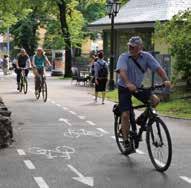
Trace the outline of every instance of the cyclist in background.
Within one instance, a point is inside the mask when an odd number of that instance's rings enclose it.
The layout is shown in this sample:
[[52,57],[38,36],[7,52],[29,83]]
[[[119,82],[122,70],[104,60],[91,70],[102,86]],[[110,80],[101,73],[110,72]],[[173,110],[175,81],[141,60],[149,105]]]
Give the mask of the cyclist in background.
[[21,75],[21,70],[22,72],[21,68],[25,68],[25,74],[26,78],[29,72],[29,69],[31,65],[31,62],[29,57],[24,48],[22,48],[16,59],[16,65],[15,72],[17,75],[17,90],[19,90],[19,86]]
[[32,67],[35,68],[34,75],[35,73],[35,93],[39,92],[40,82],[40,76],[44,74],[44,70],[45,64],[46,64],[51,67],[51,63],[49,61],[47,57],[44,53],[43,49],[39,47],[37,50],[37,53],[33,56],[32,63]]
[[[170,87],[171,84],[164,70],[160,65],[156,59],[148,52],[142,51],[143,45],[142,39],[138,35],[130,38],[128,45],[129,52],[121,54],[118,60],[116,70],[119,76],[118,79],[119,106],[121,114],[122,133],[124,140],[124,145],[127,151],[125,152],[129,153],[128,149],[130,149],[128,137],[130,126],[130,114],[129,112],[131,108],[131,99],[132,95],[136,97],[139,100],[145,103],[149,98],[151,96],[144,92],[138,92],[136,91],[138,87],[141,87],[142,82],[144,78],[144,74],[148,68],[157,73],[163,82],[166,87]],[[155,95],[153,95],[151,100],[154,107],[160,102],[159,98]],[[142,124],[138,122],[144,118],[144,113],[137,120],[136,124]]]

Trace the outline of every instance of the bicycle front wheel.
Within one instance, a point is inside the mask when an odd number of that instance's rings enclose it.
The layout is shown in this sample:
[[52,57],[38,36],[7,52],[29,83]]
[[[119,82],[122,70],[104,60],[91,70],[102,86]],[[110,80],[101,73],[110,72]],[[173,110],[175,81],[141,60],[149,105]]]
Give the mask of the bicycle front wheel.
[[44,81],[42,85],[42,91],[43,101],[46,102],[47,100],[47,85],[45,81]]
[[165,124],[159,117],[156,117],[149,121],[146,135],[146,139],[149,156],[153,165],[158,171],[162,172],[168,169],[170,165],[172,157],[172,147],[170,135],[166,125]]
[[23,88],[24,94],[27,94],[28,88],[28,83],[26,78],[24,78],[23,81]]
[[19,92],[22,92],[23,86],[23,79],[20,79],[19,88]]
[[35,96],[37,100],[40,98],[40,89],[37,90],[39,91],[35,91]]

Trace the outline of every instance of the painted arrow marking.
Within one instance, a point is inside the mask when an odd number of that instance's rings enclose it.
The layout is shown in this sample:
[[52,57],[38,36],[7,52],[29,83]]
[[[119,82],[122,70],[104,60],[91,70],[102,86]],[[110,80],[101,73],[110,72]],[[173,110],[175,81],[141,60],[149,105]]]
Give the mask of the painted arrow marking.
[[60,117],[58,121],[63,122],[70,126],[72,126],[72,125],[69,121],[68,119],[61,118]]
[[94,181],[93,177],[86,177],[83,175],[76,169],[72,166],[71,165],[67,165],[72,171],[78,175],[78,177],[72,177],[73,179],[78,181],[89,186],[93,187],[94,185]]

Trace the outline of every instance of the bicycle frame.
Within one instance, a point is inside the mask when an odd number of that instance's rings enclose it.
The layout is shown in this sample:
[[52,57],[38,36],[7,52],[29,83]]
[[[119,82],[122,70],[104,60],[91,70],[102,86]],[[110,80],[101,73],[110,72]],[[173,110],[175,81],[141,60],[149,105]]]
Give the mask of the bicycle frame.
[[26,78],[25,74],[25,70],[28,70],[25,68],[21,68],[21,78],[19,79],[23,80],[21,79]]
[[[151,102],[149,102],[145,105],[144,103],[144,105],[132,106],[131,110],[130,111],[130,124],[132,131],[134,134],[135,136],[136,134],[137,139],[135,137],[133,138],[137,140],[139,141],[142,135],[143,131],[145,131],[147,127],[146,128],[146,123],[148,120],[153,118],[157,116],[157,115],[154,111],[154,110],[151,105]],[[135,119],[135,114],[134,110],[137,109],[143,108],[146,107],[145,111],[143,112],[146,114],[146,118],[144,124],[142,124],[137,133],[137,127]]]
[[[116,142],[122,154],[127,155],[134,153],[139,146],[139,142],[142,141],[142,135],[143,131],[146,131],[146,142],[149,155],[151,161],[154,166],[158,171],[162,172],[168,169],[170,165],[172,157],[172,147],[170,135],[167,127],[165,123],[160,119],[152,106],[152,102],[151,97],[154,92],[153,92],[155,89],[165,87],[162,85],[160,86],[154,86],[150,88],[146,88],[149,92],[150,98],[145,104],[136,106],[131,106],[130,113],[130,128],[129,137],[130,145],[128,146],[130,150],[126,150],[122,131],[121,122],[121,114],[117,105],[114,105],[113,110],[115,118],[114,130],[115,134]],[[141,125],[138,131],[137,130],[137,126],[135,118],[135,114],[134,110],[136,109],[140,109],[141,108],[145,108],[144,112],[144,116],[142,115],[139,117],[143,119],[141,120],[143,121],[137,121],[138,124]],[[165,152],[162,151],[165,150]],[[144,88],[139,88],[142,89]]]
[[[153,109],[152,105],[151,98],[153,94],[153,91],[157,88],[165,87],[162,85],[158,86],[153,86],[150,88],[149,89],[150,95],[150,99],[145,104],[136,106],[132,106],[130,112],[130,125],[132,130],[131,134],[133,134],[133,138],[137,144],[137,146],[141,138],[143,131],[146,131],[147,127],[147,122],[151,120],[155,117],[158,116],[154,109]],[[145,108],[145,109],[144,113],[146,118],[144,122],[139,129],[138,133],[137,131],[137,127],[135,119],[135,114],[134,110],[136,109],[140,109],[141,108]],[[148,90],[143,88],[142,88],[138,88],[138,90]]]

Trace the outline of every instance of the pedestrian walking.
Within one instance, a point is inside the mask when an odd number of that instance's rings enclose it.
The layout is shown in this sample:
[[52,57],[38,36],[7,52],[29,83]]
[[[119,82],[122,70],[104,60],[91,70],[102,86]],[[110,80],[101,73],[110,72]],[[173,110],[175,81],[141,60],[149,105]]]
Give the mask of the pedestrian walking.
[[102,94],[102,104],[104,104],[105,96],[106,86],[108,74],[108,67],[107,63],[104,59],[104,55],[103,51],[98,51],[97,55],[98,57],[97,61],[94,64],[94,68],[95,72],[94,77],[95,75],[95,102],[97,102],[98,94],[98,92],[101,92]]

